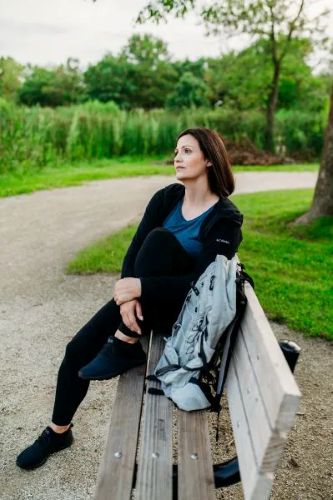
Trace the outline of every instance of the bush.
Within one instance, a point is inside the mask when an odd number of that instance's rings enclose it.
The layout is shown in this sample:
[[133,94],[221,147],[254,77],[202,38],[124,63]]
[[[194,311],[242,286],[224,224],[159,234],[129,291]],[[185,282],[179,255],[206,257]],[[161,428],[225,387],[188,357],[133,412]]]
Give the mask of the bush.
[[275,131],[276,135],[280,136],[287,152],[292,155],[295,154],[305,157],[319,157],[323,146],[324,124],[322,115],[302,111],[280,110],[276,116],[276,127]]

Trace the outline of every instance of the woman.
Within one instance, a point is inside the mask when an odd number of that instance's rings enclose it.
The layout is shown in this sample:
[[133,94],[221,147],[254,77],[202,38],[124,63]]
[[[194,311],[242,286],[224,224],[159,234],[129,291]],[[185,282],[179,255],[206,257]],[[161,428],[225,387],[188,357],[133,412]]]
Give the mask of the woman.
[[152,328],[169,332],[180,311],[191,285],[219,253],[231,259],[236,252],[242,239],[241,228],[243,216],[228,198],[234,189],[234,179],[223,141],[217,132],[206,128],[192,128],[184,131],[178,136],[174,159],[177,180],[181,182],[170,185],[158,191],[150,201],[125,257],[120,280],[115,283],[113,299],[102,307],[67,345],[65,356],[59,370],[52,421],[35,442],[17,457],[17,465],[25,469],[33,469],[43,464],[50,454],[70,446],[73,440],[71,420],[87,392],[90,379],[101,380],[111,378],[145,362],[146,356],[139,341],[140,336]]

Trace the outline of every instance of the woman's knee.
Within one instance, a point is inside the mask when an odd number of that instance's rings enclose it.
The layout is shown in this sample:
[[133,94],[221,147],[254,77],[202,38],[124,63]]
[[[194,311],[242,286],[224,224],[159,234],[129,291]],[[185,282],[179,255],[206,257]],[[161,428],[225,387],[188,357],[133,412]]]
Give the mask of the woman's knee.
[[161,245],[159,244],[167,242],[170,243],[175,243],[177,244],[178,242],[175,236],[167,229],[163,227],[157,227],[155,228],[149,232],[144,242],[144,244],[156,244]]
[[96,338],[96,346],[91,344],[84,334],[85,332],[81,330],[69,341],[65,349],[64,362],[75,368],[80,368],[89,362],[97,353],[100,349],[104,343],[105,339],[103,343],[99,344]]
[[115,303],[114,298],[108,302],[92,316],[89,320],[75,335],[69,342],[66,347],[65,354],[66,359],[80,362],[81,360],[86,361],[90,356],[94,357],[94,353],[100,350],[111,334],[115,333],[121,319],[119,306]]
[[80,364],[80,360],[82,356],[82,351],[75,337],[66,345],[65,352],[64,361],[67,363],[76,365]]
[[137,255],[135,263],[135,276],[146,276],[172,272],[179,253],[185,252],[176,238],[170,231],[162,227],[156,227],[147,236],[140,249]]

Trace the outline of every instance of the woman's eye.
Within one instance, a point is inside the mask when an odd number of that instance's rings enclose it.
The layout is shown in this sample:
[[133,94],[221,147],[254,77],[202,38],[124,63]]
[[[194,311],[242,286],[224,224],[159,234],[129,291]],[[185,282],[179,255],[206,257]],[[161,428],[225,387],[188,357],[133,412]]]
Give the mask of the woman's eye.
[[[185,153],[189,153],[192,151],[189,149],[185,148],[184,151]],[[176,150],[174,153],[174,156],[176,156],[178,152]]]

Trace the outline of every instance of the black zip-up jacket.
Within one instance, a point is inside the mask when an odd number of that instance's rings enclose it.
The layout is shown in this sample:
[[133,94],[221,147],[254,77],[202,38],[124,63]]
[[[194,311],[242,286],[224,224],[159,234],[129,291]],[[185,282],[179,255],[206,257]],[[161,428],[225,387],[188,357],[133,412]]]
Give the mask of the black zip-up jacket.
[[[243,216],[232,202],[227,198],[221,197],[202,224],[199,235],[203,247],[195,266],[192,272],[184,275],[140,277],[142,290],[141,297],[142,302],[150,305],[150,307],[165,305],[171,302],[182,304],[190,288],[192,282],[196,280],[211,262],[215,260],[217,254],[225,255],[229,260],[234,256],[242,240],[241,226],[243,221]],[[161,227],[166,217],[179,200],[184,196],[185,189],[182,184],[174,183],[156,192],[148,204],[141,221],[125,256],[122,268],[121,277],[134,277],[134,263],[137,254],[146,237],[151,230],[157,227]]]

